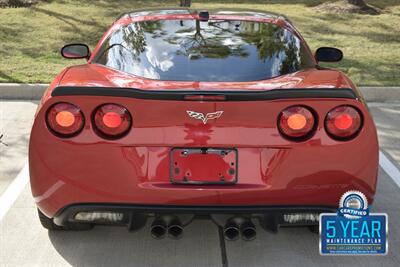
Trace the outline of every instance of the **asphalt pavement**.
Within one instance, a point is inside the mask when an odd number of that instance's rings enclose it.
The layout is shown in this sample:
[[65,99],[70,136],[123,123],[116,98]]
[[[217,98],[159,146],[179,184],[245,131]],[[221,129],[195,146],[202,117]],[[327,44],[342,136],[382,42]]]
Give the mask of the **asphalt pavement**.
[[[370,108],[378,128],[381,151],[390,162],[391,169],[386,164],[379,170],[378,191],[372,211],[389,213],[389,252],[387,256],[320,256],[318,250],[318,235],[312,233],[306,228],[282,228],[276,235],[259,229],[256,240],[250,242],[242,241],[226,241],[222,239],[218,228],[209,221],[195,221],[185,229],[184,236],[181,240],[155,240],[150,237],[148,226],[138,232],[130,233],[123,227],[95,227],[92,231],[76,232],[49,232],[40,226],[28,183],[22,190],[21,194],[11,194],[16,200],[0,220],[0,266],[157,266],[170,267],[189,266],[307,266],[400,266],[400,189],[393,179],[393,170],[398,170],[400,165],[400,103],[371,103]],[[0,135],[4,134],[2,141],[9,146],[0,144],[0,198],[9,191],[10,187],[14,186],[17,180],[24,181],[27,171],[20,172],[27,160],[27,148],[30,129],[36,106],[35,102],[2,101],[0,105]]]

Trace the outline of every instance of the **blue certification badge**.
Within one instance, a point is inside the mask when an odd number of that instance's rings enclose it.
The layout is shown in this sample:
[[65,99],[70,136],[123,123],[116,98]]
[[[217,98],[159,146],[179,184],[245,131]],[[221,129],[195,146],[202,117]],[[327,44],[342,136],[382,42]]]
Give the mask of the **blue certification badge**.
[[368,202],[364,194],[358,191],[349,191],[344,194],[340,200],[338,211],[337,213],[324,213],[320,215],[319,225],[320,241],[319,249],[321,255],[386,255],[388,251],[388,221],[387,214],[381,213],[369,213]]

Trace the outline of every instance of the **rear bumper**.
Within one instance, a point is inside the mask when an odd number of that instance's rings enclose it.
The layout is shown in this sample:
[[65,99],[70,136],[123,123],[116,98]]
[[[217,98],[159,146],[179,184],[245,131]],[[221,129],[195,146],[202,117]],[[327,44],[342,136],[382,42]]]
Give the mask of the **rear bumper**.
[[[65,207],[54,216],[54,221],[57,225],[64,226],[71,222],[82,222],[74,217],[80,213],[100,212],[117,213],[123,215],[116,221],[112,224],[125,225],[131,229],[143,227],[148,217],[152,217],[166,215],[184,215],[182,214],[194,215],[198,218],[210,218],[216,215],[241,216],[256,218],[260,220],[262,226],[273,230],[282,225],[314,225],[317,221],[308,220],[288,221],[286,215],[292,215],[307,214],[315,216],[317,218],[320,213],[329,212],[335,212],[338,207],[322,206],[188,206],[166,205],[137,205],[115,204],[76,204]],[[102,222],[102,224],[108,224],[111,222]]]
[[[238,148],[238,182],[232,185],[178,185],[171,183],[169,175],[170,168],[169,153],[170,147],[122,147],[101,145],[73,146],[63,143],[58,150],[59,155],[50,156],[37,150],[30,150],[30,164],[31,186],[35,202],[43,213],[52,218],[64,207],[81,203],[90,203],[140,205],[209,206],[320,206],[337,206],[340,198],[347,190],[358,190],[363,192],[371,204],[375,193],[377,168],[374,148],[357,146],[349,152],[347,148],[340,146],[326,148],[322,146],[287,149],[267,148]],[[365,158],[358,155],[370,155]],[[60,158],[69,159],[63,162]]]

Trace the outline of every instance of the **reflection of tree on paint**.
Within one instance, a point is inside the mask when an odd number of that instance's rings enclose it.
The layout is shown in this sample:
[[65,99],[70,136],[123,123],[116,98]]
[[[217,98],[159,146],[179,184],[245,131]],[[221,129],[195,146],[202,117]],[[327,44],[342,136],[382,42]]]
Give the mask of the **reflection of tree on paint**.
[[146,149],[142,147],[121,147],[121,151],[124,158],[128,161],[131,166],[132,170],[132,174],[136,177],[140,178],[145,177],[145,168],[144,168],[146,161]]
[[187,140],[192,140],[192,142],[188,144],[197,144],[206,145],[208,140],[211,138],[210,136],[213,131],[211,128],[211,125],[207,124],[200,123],[196,124],[191,124],[187,123],[186,122],[184,132],[185,130],[186,135],[184,139]]
[[157,20],[132,23],[113,33],[101,48],[99,55],[93,61],[113,68],[147,78],[162,80],[206,81],[246,81],[263,80],[290,73],[303,69],[314,67],[312,56],[305,50],[301,41],[290,31],[273,24],[248,21],[214,20],[205,21],[193,20]]
[[[211,135],[213,131],[211,125],[199,122],[195,124],[187,123],[184,124],[184,131],[187,135],[183,139],[191,142],[184,144],[186,145],[198,145],[207,146],[208,142],[211,138]],[[167,149],[166,150],[161,152],[162,153],[157,154],[157,158],[158,162],[155,177],[156,179],[160,179],[162,180],[166,178],[164,174],[169,172],[170,168],[170,159],[169,154],[171,150]]]

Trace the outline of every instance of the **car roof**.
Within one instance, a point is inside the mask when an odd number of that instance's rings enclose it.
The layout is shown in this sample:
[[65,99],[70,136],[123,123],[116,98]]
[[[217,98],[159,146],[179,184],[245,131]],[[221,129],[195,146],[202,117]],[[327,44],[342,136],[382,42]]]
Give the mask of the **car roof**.
[[293,25],[289,19],[283,15],[276,13],[257,10],[251,9],[240,9],[236,8],[224,9],[204,9],[182,8],[170,7],[172,8],[152,8],[140,9],[124,13],[119,16],[116,20],[116,22],[121,19],[126,18],[149,17],[155,16],[170,15],[196,15],[202,12],[208,12],[212,16],[226,16],[249,17],[254,17],[255,20],[260,19],[266,19],[280,21],[284,23],[291,28],[294,28]]

